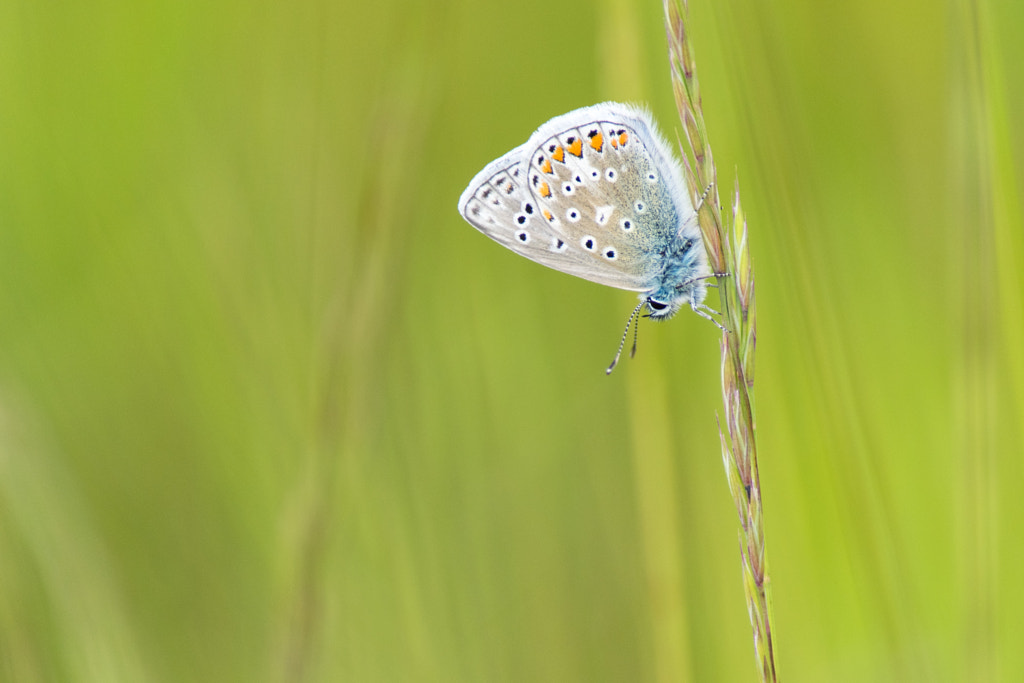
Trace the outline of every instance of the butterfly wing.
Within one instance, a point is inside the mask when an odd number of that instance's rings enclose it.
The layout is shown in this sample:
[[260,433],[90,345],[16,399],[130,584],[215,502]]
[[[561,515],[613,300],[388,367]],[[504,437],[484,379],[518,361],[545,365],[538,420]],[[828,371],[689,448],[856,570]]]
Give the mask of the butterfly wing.
[[474,178],[460,200],[459,210],[469,223],[502,245],[543,265],[601,284],[634,291],[651,290],[663,270],[662,256],[683,230],[696,232],[695,213],[683,189],[679,167],[645,110],[607,102],[559,116],[540,127],[527,143],[491,163]]
[[542,214],[538,197],[526,186],[527,168],[524,155],[530,152],[524,145],[490,164],[473,179],[460,200],[459,211],[468,222],[493,240],[521,255],[556,270],[618,288],[639,291],[645,289],[643,279],[610,269],[603,271],[591,253],[568,241],[573,238],[558,221],[550,221]]

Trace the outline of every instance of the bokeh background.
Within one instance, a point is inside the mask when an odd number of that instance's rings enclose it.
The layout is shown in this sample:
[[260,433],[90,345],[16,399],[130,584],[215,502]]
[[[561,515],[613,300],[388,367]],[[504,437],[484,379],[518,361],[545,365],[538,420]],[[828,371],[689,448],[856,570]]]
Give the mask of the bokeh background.
[[[461,189],[484,164],[517,145],[549,117],[605,99],[647,102],[672,138],[677,130],[659,2],[629,1],[129,2],[56,3],[16,0],[0,3],[0,679],[7,681],[755,681],[756,675],[740,572],[735,513],[724,479],[715,421],[720,402],[717,330],[686,312],[664,325],[643,324],[637,358],[604,375],[634,297],[550,271],[501,249],[464,223],[455,210]],[[822,2],[692,1],[691,16],[705,110],[725,202],[738,172],[755,256],[758,306],[757,419],[780,672],[784,681],[1024,681],[1024,496],[1024,224],[1021,207],[1024,148],[1024,4],[994,0]]]

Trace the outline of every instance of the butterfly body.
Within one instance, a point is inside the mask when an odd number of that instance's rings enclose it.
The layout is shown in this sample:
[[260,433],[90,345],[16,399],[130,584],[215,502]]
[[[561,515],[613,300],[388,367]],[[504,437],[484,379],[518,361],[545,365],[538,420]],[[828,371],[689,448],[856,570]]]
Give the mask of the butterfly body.
[[470,224],[502,245],[540,264],[604,285],[637,292],[651,319],[668,319],[685,303],[704,317],[705,279],[710,275],[693,205],[684,187],[680,167],[646,109],[610,102],[576,110],[552,119],[537,130],[527,142],[487,165],[470,183],[459,200],[459,211]]

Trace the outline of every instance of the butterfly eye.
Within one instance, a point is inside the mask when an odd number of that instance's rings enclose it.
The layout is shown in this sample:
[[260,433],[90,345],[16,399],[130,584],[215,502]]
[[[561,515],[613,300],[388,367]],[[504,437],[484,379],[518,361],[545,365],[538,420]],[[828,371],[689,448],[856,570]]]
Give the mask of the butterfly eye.
[[660,311],[665,310],[668,306],[668,304],[658,301],[652,298],[648,298],[647,303],[653,311]]

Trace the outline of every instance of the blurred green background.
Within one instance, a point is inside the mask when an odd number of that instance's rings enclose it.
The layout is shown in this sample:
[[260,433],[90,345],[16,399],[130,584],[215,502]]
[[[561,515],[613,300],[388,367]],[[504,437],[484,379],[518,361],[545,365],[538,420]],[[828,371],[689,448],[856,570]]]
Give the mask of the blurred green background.
[[[461,189],[484,164],[522,142],[549,117],[605,99],[648,102],[671,138],[677,130],[659,2],[641,2],[185,2],[106,0],[68,5],[19,0],[0,4],[0,680],[14,681],[750,681],[756,674],[740,573],[735,513],[723,475],[715,419],[720,407],[717,331],[685,311],[666,325],[643,324],[638,357],[604,376],[634,296],[574,279],[513,256],[466,225],[455,210]],[[749,219],[759,301],[758,430],[781,679],[788,681],[1024,681],[1024,496],[1024,227],[1020,202],[1024,156],[1024,4],[998,1],[692,2],[691,14],[706,116],[726,204],[737,170]]]

